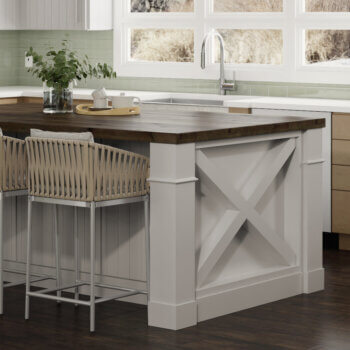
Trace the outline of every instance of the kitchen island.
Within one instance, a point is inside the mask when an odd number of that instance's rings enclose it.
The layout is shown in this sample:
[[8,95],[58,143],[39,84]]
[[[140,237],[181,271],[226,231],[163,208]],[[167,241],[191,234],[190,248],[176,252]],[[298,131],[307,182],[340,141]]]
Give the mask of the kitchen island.
[[[180,329],[204,320],[302,293],[309,293],[323,289],[324,275],[322,264],[322,130],[325,120],[289,117],[237,115],[204,112],[154,111],[148,109],[139,116],[123,117],[80,116],[76,115],[46,116],[41,113],[41,105],[22,103],[0,106],[0,126],[6,134],[27,135],[31,127],[59,131],[91,131],[97,141],[150,155],[151,161],[150,183],[151,187],[151,274],[150,301],[148,309],[149,325],[172,329]],[[136,206],[101,210],[97,218],[98,246],[97,264],[101,281],[139,288],[144,286],[145,270],[142,207]],[[7,266],[23,270],[26,215],[26,199],[11,199],[7,205],[5,254]],[[54,266],[51,207],[38,205],[34,226],[34,270],[38,273],[50,273]],[[63,236],[64,270],[63,280],[72,277],[73,256],[71,240],[73,236],[72,211],[68,208],[60,208],[59,228]],[[88,239],[84,239],[84,224],[89,214],[80,209],[78,215],[83,254],[82,269],[84,275],[88,265]]]

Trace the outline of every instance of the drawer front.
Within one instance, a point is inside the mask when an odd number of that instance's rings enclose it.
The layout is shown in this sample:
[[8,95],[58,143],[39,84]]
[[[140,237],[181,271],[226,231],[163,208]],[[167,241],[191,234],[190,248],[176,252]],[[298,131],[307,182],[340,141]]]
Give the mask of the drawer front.
[[[332,168],[332,189],[335,190],[350,191],[350,166],[345,166],[333,165]],[[349,204],[350,206],[350,201]]]
[[250,108],[241,108],[233,107],[229,107],[229,113],[247,114],[252,114],[252,109]]
[[350,167],[350,141],[342,140],[333,140],[332,143],[332,164],[341,165],[349,165]]
[[350,192],[344,191],[334,191],[333,189],[332,194],[332,232],[337,233],[350,234]]
[[332,134],[332,138],[335,139],[350,140],[350,115],[348,114],[342,114],[334,113],[332,117],[332,125],[333,129]]

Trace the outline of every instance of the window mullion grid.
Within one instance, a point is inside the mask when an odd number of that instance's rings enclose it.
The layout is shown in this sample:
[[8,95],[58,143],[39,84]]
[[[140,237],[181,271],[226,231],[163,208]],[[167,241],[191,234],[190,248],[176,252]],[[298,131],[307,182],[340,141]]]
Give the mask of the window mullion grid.
[[[296,69],[305,71],[308,70],[325,70],[328,68],[312,67],[307,67],[305,62],[306,42],[305,40],[306,30],[310,29],[321,30],[350,30],[350,13],[340,13],[318,12],[313,13],[304,11],[305,7],[305,0],[300,0],[301,3],[298,4],[295,20],[295,28],[297,44],[297,62]],[[335,67],[331,68],[335,71]]]
[[[165,17],[157,14],[148,17],[144,14],[132,16],[124,11],[115,10],[115,46],[114,51],[116,66],[120,65],[123,56],[125,64],[125,55],[119,52],[126,52],[126,35],[128,28],[134,27],[175,28],[192,28],[195,32],[195,61],[192,65],[193,75],[188,65],[167,63],[158,65],[157,63],[145,64],[145,70],[147,66],[162,67],[159,69],[165,72],[168,65],[173,70],[178,69],[179,77],[184,72],[187,77],[204,76],[208,78],[217,77],[217,67],[208,67],[205,72],[201,71],[199,65],[201,44],[205,33],[212,28],[265,29],[280,29],[284,31],[283,38],[284,44],[283,53],[285,74],[280,75],[273,72],[281,67],[261,67],[254,65],[234,68],[247,72],[241,76],[250,77],[254,75],[250,72],[256,72],[259,77],[255,80],[271,80],[282,79],[292,81],[305,81],[306,77],[314,78],[317,70],[322,71],[326,68],[308,67],[303,65],[305,54],[304,29],[350,29],[350,13],[345,14],[333,13],[304,13],[303,8],[303,0],[284,0],[284,14],[264,14],[260,13],[232,14],[219,14],[211,12],[212,0],[195,0],[195,14],[169,14]],[[125,3],[129,0],[116,1],[118,9],[118,3]],[[314,80],[325,80],[325,75]],[[127,70],[132,71],[133,62]],[[335,73],[340,69],[331,68]],[[263,73],[267,68],[271,73]],[[302,73],[297,71],[302,68]],[[332,79],[336,80],[333,74]]]
[[[268,13],[265,18],[259,14],[255,17],[250,13],[248,17],[242,14],[241,16],[236,18],[233,22],[231,17],[231,19],[219,16],[212,15],[206,19],[205,24],[206,30],[207,32],[213,29],[275,29],[285,31],[285,18],[283,15],[270,17]],[[239,69],[247,70],[248,66],[251,66],[251,69],[270,69],[274,70],[276,69],[280,70],[282,66],[275,67],[277,66],[246,64],[230,64],[230,68],[234,68],[236,70],[241,70]],[[208,50],[209,54],[209,58],[210,66],[214,66],[214,57],[215,53],[213,44],[215,43],[211,39]],[[285,42],[285,36],[283,33],[283,38]]]
[[195,14],[196,18],[194,22],[194,60],[195,66],[199,71],[201,60],[201,51],[202,41],[206,33],[205,22],[205,18],[207,14],[207,8],[209,0],[195,0]]
[[283,50],[284,58],[284,65],[288,76],[288,80],[292,80],[295,78],[295,74],[296,68],[299,63],[300,57],[300,49],[299,44],[298,34],[296,30],[295,22],[297,15],[298,11],[300,11],[300,7],[303,0],[284,0],[284,9],[286,16],[284,28],[284,46]]

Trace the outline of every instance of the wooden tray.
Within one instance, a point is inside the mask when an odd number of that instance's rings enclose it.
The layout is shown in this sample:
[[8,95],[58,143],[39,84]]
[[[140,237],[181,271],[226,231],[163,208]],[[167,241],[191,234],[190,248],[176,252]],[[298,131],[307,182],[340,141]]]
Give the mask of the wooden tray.
[[140,113],[140,108],[141,107],[137,106],[126,108],[120,108],[99,110],[91,110],[89,109],[93,107],[93,104],[81,104],[76,106],[76,110],[74,111],[78,114],[85,115],[95,115],[116,116],[126,116],[139,115]]

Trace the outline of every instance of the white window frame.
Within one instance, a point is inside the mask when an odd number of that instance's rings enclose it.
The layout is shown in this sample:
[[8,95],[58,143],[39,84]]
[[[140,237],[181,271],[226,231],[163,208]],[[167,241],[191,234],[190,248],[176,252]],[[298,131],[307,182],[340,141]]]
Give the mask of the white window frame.
[[[283,82],[313,83],[350,84],[350,67],[329,67],[310,65],[305,64],[305,29],[335,29],[350,30],[350,13],[304,13],[305,0],[283,0],[284,13],[213,13],[213,0],[195,0],[195,13],[130,13],[129,8],[130,0],[116,0],[114,4],[114,66],[119,76],[138,77],[202,79],[217,79],[219,75],[219,64],[213,63],[213,52],[212,43],[209,43],[207,50],[208,64],[205,70],[200,69],[200,53],[203,36],[213,28],[242,29],[283,29],[283,65],[231,64],[225,64],[227,78],[232,77],[231,72],[235,70],[237,80]],[[128,31],[133,28],[165,28],[194,29],[194,63],[148,62],[135,62],[129,60],[129,38]]]

